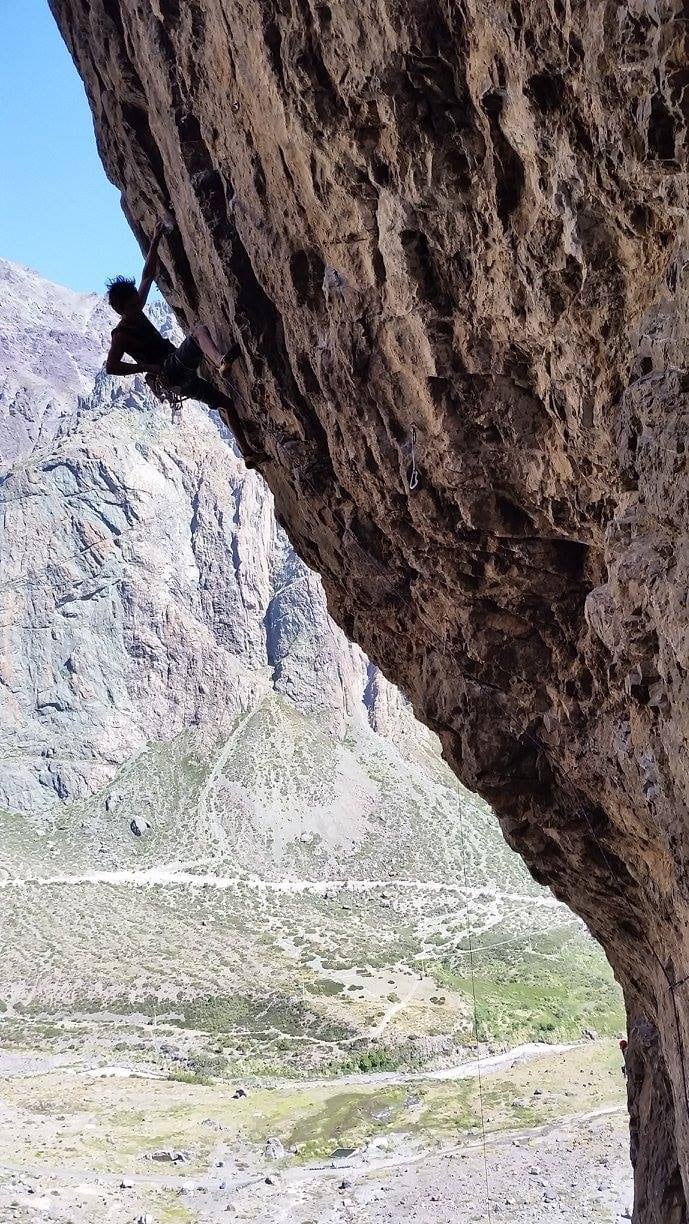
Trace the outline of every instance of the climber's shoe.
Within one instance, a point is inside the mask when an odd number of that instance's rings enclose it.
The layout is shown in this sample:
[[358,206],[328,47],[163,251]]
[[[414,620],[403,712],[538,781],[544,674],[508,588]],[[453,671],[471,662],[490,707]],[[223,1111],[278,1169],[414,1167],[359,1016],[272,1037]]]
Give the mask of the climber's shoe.
[[224,355],[218,368],[219,372],[222,377],[227,377],[231,374],[233,364],[241,355],[241,348],[239,344],[235,342],[231,347]]

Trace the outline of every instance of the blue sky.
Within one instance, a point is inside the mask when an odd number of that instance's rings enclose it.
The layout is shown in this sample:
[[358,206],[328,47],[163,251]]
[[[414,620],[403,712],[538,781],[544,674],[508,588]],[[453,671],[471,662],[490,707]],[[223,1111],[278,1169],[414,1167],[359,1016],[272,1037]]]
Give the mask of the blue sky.
[[90,113],[82,85],[50,13],[46,0],[0,0],[0,256],[30,266],[47,278],[80,290],[102,291],[107,277],[119,272],[137,274],[143,261],[120,207],[119,194],[108,181],[97,154]]

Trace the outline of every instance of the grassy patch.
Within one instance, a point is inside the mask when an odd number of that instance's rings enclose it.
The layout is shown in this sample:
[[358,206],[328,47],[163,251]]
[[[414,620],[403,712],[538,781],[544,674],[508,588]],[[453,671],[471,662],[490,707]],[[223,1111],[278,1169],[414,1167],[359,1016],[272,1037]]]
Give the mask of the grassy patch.
[[[226,1084],[179,1077],[182,1082],[75,1078],[56,1071],[39,1078],[10,1080],[3,1085],[7,1100],[30,1120],[30,1125],[0,1141],[0,1160],[43,1162],[115,1172],[151,1171],[144,1154],[166,1147],[188,1150],[192,1159],[180,1174],[180,1179],[205,1167],[221,1133],[223,1145],[253,1145],[259,1158],[268,1135],[278,1136],[297,1162],[326,1159],[338,1148],[357,1148],[373,1138],[406,1134],[430,1144],[461,1141],[462,1136],[480,1127],[481,1116],[477,1080],[422,1080],[400,1084],[347,1086],[332,1082],[248,1088],[248,1097],[233,1100]],[[616,1044],[591,1042],[566,1054],[550,1055],[483,1078],[483,1118],[489,1132],[527,1128],[604,1106],[624,1104],[624,1089]],[[55,1129],[55,1116],[62,1115],[59,1131]]]
[[331,997],[341,994],[344,990],[344,984],[328,979],[323,980],[309,984],[308,990],[310,994]]
[[391,1088],[374,1092],[340,1092],[329,1096],[316,1111],[294,1124],[286,1134],[283,1141],[288,1149],[297,1149],[300,1161],[326,1157],[337,1148],[356,1148],[374,1133],[398,1129],[403,1118],[405,1092],[403,1088]]
[[[592,1029],[602,1036],[612,1036],[625,1026],[621,995],[612,973],[596,945],[579,935],[566,948],[562,947],[562,936],[550,936],[553,947],[548,947],[548,937],[538,941],[539,952],[516,953],[507,949],[504,954],[477,958],[475,979],[476,1015],[480,1039],[484,1041],[506,1041],[513,1044],[533,1040],[552,1042],[580,1039],[585,1030]],[[473,1004],[472,983],[464,968],[459,969],[453,964],[439,962],[432,965],[431,970],[439,986],[455,991]],[[473,1038],[472,1027],[467,1025],[467,1038]]]
[[345,1040],[353,1034],[348,1027],[330,1020],[308,1009],[303,1003],[282,999],[254,997],[237,994],[231,997],[206,997],[182,1004],[184,1027],[215,1033],[230,1032],[239,1028],[252,1032],[264,1033],[272,1031],[286,1037],[314,1036],[321,1040],[335,1042]]
[[170,1081],[188,1084],[207,1086],[211,1085],[214,1081],[211,1077],[200,1072],[181,1069],[174,1069],[169,1073],[168,1078]]

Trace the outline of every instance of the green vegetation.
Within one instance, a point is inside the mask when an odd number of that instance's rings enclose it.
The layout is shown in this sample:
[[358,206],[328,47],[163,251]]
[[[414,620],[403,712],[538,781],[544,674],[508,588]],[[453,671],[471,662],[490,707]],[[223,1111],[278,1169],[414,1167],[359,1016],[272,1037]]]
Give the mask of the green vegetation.
[[336,1024],[309,1010],[303,1003],[248,995],[236,995],[232,997],[216,997],[210,996],[182,1004],[183,1018],[181,1022],[185,1027],[215,1033],[225,1033],[234,1031],[239,1028],[265,1034],[278,1033],[285,1037],[299,1037],[310,1033],[318,1036],[320,1040],[332,1042],[344,1041],[351,1036],[351,1030],[344,1026]]
[[344,985],[329,979],[325,979],[321,981],[309,984],[309,993],[313,995],[321,995],[329,997],[342,994],[344,990]]
[[323,1068],[326,1073],[334,1078],[360,1074],[370,1074],[410,1069],[409,1060],[405,1058],[402,1049],[389,1049],[372,1047],[349,1057],[328,1062]]
[[[625,1024],[620,993],[610,969],[596,945],[584,936],[578,934],[562,946],[562,936],[548,936],[538,941],[538,951],[518,952],[511,948],[511,960],[506,955],[478,960],[473,987],[469,976],[446,964],[433,964],[432,973],[439,986],[451,989],[464,997],[472,1007],[475,990],[478,1032],[481,1041],[506,1041],[515,1044],[530,1040],[551,1042],[579,1040],[587,1029],[603,1035],[615,1035]],[[473,1015],[464,1030],[468,1042],[474,1038]]]
[[[442,1038],[446,1052],[474,1044],[472,985],[468,975],[467,928],[472,928],[479,1032],[483,1041],[575,1040],[585,1028],[613,1034],[623,1023],[619,995],[604,958],[567,911],[546,898],[505,845],[486,806],[461,789],[430,739],[409,740],[409,760],[381,739],[351,729],[342,745],[320,724],[271,695],[258,710],[235,719],[220,738],[189,730],[172,744],[153,744],[122,768],[105,793],[40,816],[0,813],[3,870],[21,877],[65,874],[71,883],[5,888],[0,896],[3,928],[11,932],[0,969],[0,991],[14,1006],[0,1013],[0,1039],[20,1045],[22,1030],[64,1052],[80,1039],[74,1025],[105,1032],[133,1060],[146,1031],[208,1035],[237,1069],[273,1068],[282,1075],[345,1074],[426,1065],[425,1038]],[[365,814],[341,805],[350,785],[367,797]],[[129,825],[135,814],[151,826],[143,837],[133,837]],[[460,806],[465,826],[466,865],[458,830]],[[250,793],[252,811],[236,799]],[[465,865],[470,892],[461,891]],[[222,750],[224,769],[214,770]]]
[[[247,1158],[261,1160],[266,1137],[273,1134],[285,1144],[287,1164],[330,1159],[336,1149],[359,1149],[372,1140],[395,1142],[400,1135],[424,1141],[426,1145],[453,1143],[480,1127],[482,1120],[477,1079],[455,1080],[416,1079],[412,1082],[347,1086],[337,1082],[249,1086],[248,1096],[234,1100],[225,1079],[212,1078],[217,1066],[199,1051],[193,1057],[197,1074],[190,1068],[165,1080],[92,1079],[87,1076],[65,1076],[59,1067],[39,1077],[19,1077],[3,1081],[4,1097],[23,1124],[0,1140],[0,1159],[30,1165],[39,1161],[78,1169],[151,1174],[147,1156],[156,1149],[172,1147],[190,1152],[190,1163],[178,1173],[181,1179],[205,1168],[222,1134],[222,1143]],[[482,1080],[483,1122],[489,1134],[549,1123],[588,1110],[624,1104],[624,1090],[616,1042],[592,1042],[566,1053],[542,1058],[498,1072],[486,1070]],[[155,1219],[168,1218],[156,1210]]]
[[210,1084],[215,1080],[224,1076],[228,1069],[228,1060],[221,1055],[205,1053],[197,1053],[187,1057],[185,1068],[175,1068],[169,1074],[169,1079],[187,1083],[204,1084]]
[[175,1069],[169,1072],[168,1077],[169,1081],[199,1085],[210,1085],[213,1081],[212,1077],[199,1072],[181,1069]]
[[283,1141],[289,1150],[295,1150],[299,1159],[304,1161],[328,1157],[337,1148],[355,1148],[374,1132],[382,1133],[399,1129],[404,1110],[403,1102],[406,1094],[403,1088],[394,1088],[375,1092],[345,1092],[331,1095],[309,1116],[296,1124],[286,1133]]

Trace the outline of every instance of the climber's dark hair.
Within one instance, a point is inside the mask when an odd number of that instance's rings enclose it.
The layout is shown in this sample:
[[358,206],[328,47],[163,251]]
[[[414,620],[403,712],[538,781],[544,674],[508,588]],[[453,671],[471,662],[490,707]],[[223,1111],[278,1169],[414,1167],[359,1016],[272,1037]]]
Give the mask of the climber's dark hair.
[[107,282],[107,296],[109,304],[118,314],[131,300],[132,294],[136,295],[138,291],[134,279],[123,276],[117,276]]

